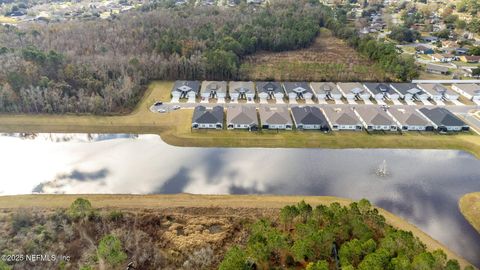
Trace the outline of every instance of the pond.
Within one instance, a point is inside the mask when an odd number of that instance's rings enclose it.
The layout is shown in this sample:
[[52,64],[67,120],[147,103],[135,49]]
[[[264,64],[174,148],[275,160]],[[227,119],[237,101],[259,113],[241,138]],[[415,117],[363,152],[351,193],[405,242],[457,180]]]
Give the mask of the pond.
[[[2,134],[0,138],[0,176],[1,180],[0,195],[39,193],[129,193],[150,194],[154,193],[237,194],[274,194],[329,195],[357,199],[366,198],[375,204],[401,216],[473,263],[480,267],[480,237],[462,216],[457,207],[458,200],[463,194],[474,191],[480,191],[480,161],[465,152],[446,150],[429,150],[353,149],[337,150],[321,149],[205,148],[181,148],[168,145],[155,135],[49,134],[22,135],[18,134]],[[378,170],[385,172],[387,176],[378,176]]]

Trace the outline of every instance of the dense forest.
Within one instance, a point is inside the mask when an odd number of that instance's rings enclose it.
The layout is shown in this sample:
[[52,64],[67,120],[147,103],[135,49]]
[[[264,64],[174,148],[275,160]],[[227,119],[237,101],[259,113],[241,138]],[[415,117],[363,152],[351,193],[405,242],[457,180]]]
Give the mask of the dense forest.
[[339,36],[346,39],[363,54],[378,62],[389,72],[401,79],[410,79],[410,63],[400,58],[392,46],[365,39],[357,38],[352,29],[344,27],[344,22],[334,19],[334,13],[330,8],[307,1],[281,0],[263,8],[243,6],[238,9],[224,9],[216,7],[182,7],[170,8],[147,6],[139,10],[120,15],[111,20],[77,21],[46,24],[31,23],[20,27],[10,26],[0,26],[0,112],[51,113],[94,113],[99,114],[125,112],[132,108],[137,102],[150,80],[155,79],[171,80],[180,79],[219,79],[225,80],[239,78],[240,61],[246,56],[259,50],[276,51],[292,50],[305,47],[312,43],[322,26],[327,26]]
[[282,209],[279,218],[281,224],[275,224],[269,220],[261,220],[252,226],[250,235],[245,247],[241,248],[237,246],[231,248],[220,265],[219,270],[246,269],[294,269],[321,270],[337,269],[350,270],[425,270],[432,269],[459,270],[460,266],[456,260],[448,260],[443,250],[427,251],[425,245],[411,233],[397,229],[385,223],[385,219],[373,208],[367,200],[364,199],[344,207],[335,202],[329,206],[321,205],[314,208],[302,201],[297,205],[287,206]]

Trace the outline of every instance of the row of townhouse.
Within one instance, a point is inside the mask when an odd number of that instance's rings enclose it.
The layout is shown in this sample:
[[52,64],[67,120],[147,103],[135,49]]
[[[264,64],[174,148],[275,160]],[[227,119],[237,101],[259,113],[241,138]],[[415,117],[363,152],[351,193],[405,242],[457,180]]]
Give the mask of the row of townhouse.
[[254,103],[257,96],[261,103],[268,103],[268,100],[274,100],[277,104],[284,103],[284,98],[288,98],[290,104],[295,104],[297,100],[303,100],[312,104],[314,99],[323,104],[328,100],[332,100],[340,104],[343,97],[350,104],[354,104],[358,101],[362,101],[366,104],[372,104],[370,100],[372,98],[382,106],[386,100],[392,101],[395,105],[403,104],[398,100],[402,100],[410,106],[415,100],[431,106],[430,101],[434,101],[437,105],[443,105],[445,100],[458,104],[460,94],[475,102],[480,102],[480,86],[476,84],[456,84],[449,86],[436,83],[360,83],[356,82],[350,83],[316,82],[309,83],[305,82],[273,82],[267,81],[253,82],[233,81],[229,82],[219,81],[177,81],[172,89],[172,103],[178,103],[183,97],[191,103],[196,103],[197,96],[201,98],[201,103],[208,103],[215,99],[217,103],[226,103],[226,99],[230,97],[230,103],[238,103],[238,100],[245,100],[249,103]]
[[316,130],[327,131],[331,130],[338,131],[344,130],[357,131],[365,130],[370,131],[432,131],[436,130],[441,132],[456,131],[469,131],[469,126],[463,121],[448,110],[441,107],[416,109],[412,107],[396,108],[397,107],[388,108],[384,106],[363,106],[356,108],[341,106],[330,105],[319,108],[314,106],[293,106],[290,110],[286,107],[273,107],[263,106],[258,109],[254,106],[230,105],[226,107],[226,123],[225,119],[225,109],[221,105],[210,108],[203,106],[197,106],[194,111],[192,122],[192,129],[223,129],[225,124],[228,129],[244,129],[252,131],[260,129],[269,130],[291,130],[295,127],[299,130]]

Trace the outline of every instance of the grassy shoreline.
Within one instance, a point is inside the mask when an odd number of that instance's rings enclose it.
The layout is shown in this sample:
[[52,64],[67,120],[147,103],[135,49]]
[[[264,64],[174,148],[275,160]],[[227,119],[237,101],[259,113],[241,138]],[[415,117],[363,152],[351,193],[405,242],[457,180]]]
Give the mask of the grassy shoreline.
[[131,114],[110,116],[80,115],[69,114],[65,115],[52,115],[0,114],[0,132],[63,133],[117,133],[158,134],[167,143],[174,146],[197,147],[254,147],[277,148],[392,148],[419,149],[449,149],[466,151],[480,159],[480,136],[471,134],[439,135],[425,133],[391,134],[368,134],[364,132],[335,132],[327,134],[319,132],[297,131],[279,132],[263,131],[256,133],[252,133],[244,131],[192,131],[190,127],[191,117],[194,111],[187,109],[176,111],[165,114],[152,113],[148,108],[157,100],[169,100],[170,92],[173,82],[155,81],[148,88],[143,98]]
[[459,208],[461,212],[470,224],[480,233],[480,192],[475,192],[471,193],[468,193],[461,197],[458,204],[459,204]]
[[[263,195],[196,195],[188,194],[166,195],[112,195],[101,194],[97,195],[29,195],[7,196],[0,196],[0,209],[4,212],[9,210],[24,209],[45,209],[68,208],[76,198],[81,197],[88,199],[96,209],[122,209],[129,210],[148,209],[152,210],[167,209],[171,210],[189,208],[219,208],[229,211],[235,211],[235,209],[269,209],[278,210],[286,205],[298,203],[299,201],[304,200],[311,205],[328,204],[335,202],[346,205],[352,202],[352,200],[329,196],[285,196]],[[426,244],[428,250],[443,249],[449,258],[457,259],[463,268],[470,263],[413,225],[401,218],[383,209],[378,208],[380,213],[384,216],[389,224],[397,228],[413,232],[420,240]]]

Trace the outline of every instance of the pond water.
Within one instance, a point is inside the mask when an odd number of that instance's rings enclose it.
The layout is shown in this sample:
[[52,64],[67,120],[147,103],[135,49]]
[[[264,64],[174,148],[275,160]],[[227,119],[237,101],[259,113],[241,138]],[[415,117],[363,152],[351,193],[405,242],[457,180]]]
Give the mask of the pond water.
[[[463,194],[474,191],[480,191],[480,160],[462,151],[438,150],[347,149],[343,150],[313,149],[269,149],[207,148],[180,148],[167,145],[157,135],[137,135],[119,134],[115,135],[59,134],[37,134],[28,136],[17,134],[2,134],[0,138],[0,195],[39,193],[137,193],[141,194],[162,193],[229,194],[280,194],[329,195],[357,199],[366,198],[375,204],[401,216],[473,263],[480,267],[480,237],[466,221],[458,210],[457,201]],[[376,172],[382,164],[386,165],[387,177],[377,176]]]

